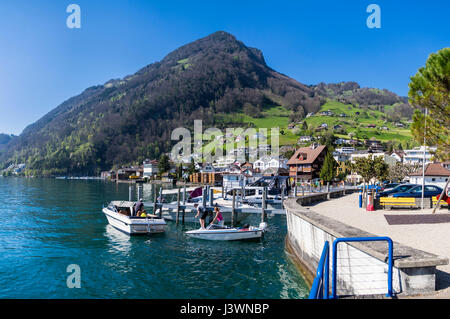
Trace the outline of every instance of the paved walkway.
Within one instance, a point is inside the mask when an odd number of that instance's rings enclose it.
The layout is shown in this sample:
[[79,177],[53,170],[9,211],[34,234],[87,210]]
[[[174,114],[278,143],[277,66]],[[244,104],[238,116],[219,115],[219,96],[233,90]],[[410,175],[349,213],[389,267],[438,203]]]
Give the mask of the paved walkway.
[[[431,214],[433,209],[417,210],[396,209],[390,210],[380,210],[369,212],[364,209],[358,207],[358,194],[357,193],[308,206],[308,207],[315,212],[349,225],[374,234],[380,236],[388,236],[395,242],[401,243],[407,246],[432,253],[440,256],[450,258],[450,223],[424,224],[389,225],[384,215],[410,215]],[[436,280],[437,284],[437,293],[431,296],[422,296],[420,297],[441,298],[450,298],[450,265],[437,266]],[[436,214],[449,214],[447,208],[436,211]]]

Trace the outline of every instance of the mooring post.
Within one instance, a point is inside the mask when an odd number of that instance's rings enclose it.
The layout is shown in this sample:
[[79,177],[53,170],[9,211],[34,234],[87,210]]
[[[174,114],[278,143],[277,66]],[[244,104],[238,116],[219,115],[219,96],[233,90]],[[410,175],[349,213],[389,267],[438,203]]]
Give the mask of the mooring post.
[[181,190],[182,189],[178,188],[177,195],[177,202],[176,219],[176,225],[178,225],[179,220],[180,204],[180,196]]
[[129,202],[133,201],[132,200],[132,185],[130,185],[129,188]]
[[294,186],[294,198],[297,198],[297,186],[298,185]]
[[153,214],[156,214],[157,206],[157,194],[156,187],[155,185],[153,200]]
[[214,204],[214,191],[212,187],[210,187],[209,190],[209,204],[212,208]]
[[207,201],[206,203],[207,193],[207,187],[204,187],[202,191],[202,204],[204,209],[206,209],[206,205]]
[[285,185],[282,186],[281,195],[281,204],[283,208],[283,206],[285,195]]
[[185,222],[185,208],[183,208],[182,211],[182,223],[184,226]]
[[267,189],[265,186],[263,189],[262,203],[261,208],[261,223],[264,223],[266,218],[265,214],[266,204]]
[[236,212],[235,208],[236,200],[236,193],[235,189],[233,189],[232,194],[232,211],[231,222],[231,226],[233,227],[235,226],[236,218]]
[[222,182],[222,190],[221,188],[222,192],[222,198],[225,198],[224,190],[224,186]]
[[183,204],[185,207],[186,203],[187,193],[186,187],[186,183],[184,184],[183,195]]
[[160,200],[157,201],[161,204],[159,208],[159,218],[161,218],[162,214],[162,208],[163,210],[162,201],[162,195],[163,189],[162,191],[162,187],[161,185],[159,192],[159,196]]

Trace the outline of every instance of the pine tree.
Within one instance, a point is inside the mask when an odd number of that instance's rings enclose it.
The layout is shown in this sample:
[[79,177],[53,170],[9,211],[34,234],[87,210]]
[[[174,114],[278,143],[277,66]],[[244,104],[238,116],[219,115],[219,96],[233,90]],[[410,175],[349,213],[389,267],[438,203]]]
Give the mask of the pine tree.
[[320,178],[325,182],[331,182],[334,178],[336,176],[336,172],[337,164],[333,157],[331,152],[329,151],[326,156],[324,160],[324,163],[320,172]]

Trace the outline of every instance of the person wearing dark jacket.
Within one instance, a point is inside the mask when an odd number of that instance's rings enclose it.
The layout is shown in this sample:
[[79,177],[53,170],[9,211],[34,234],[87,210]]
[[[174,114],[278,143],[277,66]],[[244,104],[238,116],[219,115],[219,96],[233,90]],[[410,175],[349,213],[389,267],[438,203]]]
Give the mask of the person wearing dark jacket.
[[141,216],[142,213],[144,209],[143,199],[141,198],[135,205],[134,212],[134,216]]

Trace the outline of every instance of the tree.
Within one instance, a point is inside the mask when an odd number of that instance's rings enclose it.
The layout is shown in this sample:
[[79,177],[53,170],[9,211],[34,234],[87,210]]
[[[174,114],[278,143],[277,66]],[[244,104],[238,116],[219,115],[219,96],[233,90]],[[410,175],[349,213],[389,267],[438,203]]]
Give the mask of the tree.
[[160,174],[164,173],[170,170],[170,168],[169,157],[165,154],[163,154],[160,158],[160,159],[158,163],[158,169]]
[[397,182],[402,181],[405,177],[418,170],[419,169],[419,165],[414,165],[406,164],[399,162],[398,162],[394,165],[389,167],[388,175],[388,179],[391,181],[395,181]]
[[191,161],[188,167],[187,166],[187,171],[189,175],[191,175],[195,173],[196,172],[195,163],[194,159],[192,158],[191,157]]
[[[426,138],[428,144],[437,146],[435,157],[442,161],[450,160],[450,48],[445,48],[435,53],[431,54],[426,62],[425,67],[420,68],[415,76],[411,77],[408,96],[411,104],[417,109],[414,114],[413,119],[413,123],[411,127],[411,131],[414,137],[419,143],[423,143],[424,137]],[[421,112],[427,108],[429,116],[426,116],[426,131],[425,128],[425,115]]]
[[[389,166],[385,162],[383,157],[378,156],[374,158],[371,156],[368,157],[356,158],[354,163],[351,166],[352,170],[354,171],[362,177],[364,181],[364,184],[369,183],[372,179],[376,179],[380,181],[386,179],[388,172]],[[365,186],[364,188],[364,194],[365,192]]]
[[320,172],[320,178],[325,182],[331,182],[334,178],[336,176],[336,172],[337,164],[335,160],[332,155],[331,151],[328,151],[326,157],[325,155],[324,163]]

